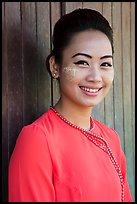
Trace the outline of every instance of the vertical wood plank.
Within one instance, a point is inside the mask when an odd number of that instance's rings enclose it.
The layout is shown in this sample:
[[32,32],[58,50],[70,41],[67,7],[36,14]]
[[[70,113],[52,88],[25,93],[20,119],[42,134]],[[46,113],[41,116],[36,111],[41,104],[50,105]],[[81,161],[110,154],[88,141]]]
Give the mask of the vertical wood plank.
[[39,116],[47,110],[51,104],[51,80],[46,67],[46,57],[49,55],[50,51],[50,7],[49,2],[36,2],[37,16],[37,44],[38,62],[38,67],[37,65],[38,73],[38,100],[38,114]]
[[131,2],[130,5],[131,3],[131,12],[130,10],[131,18],[131,31],[130,29],[131,34],[129,35],[131,35],[130,40],[131,38],[131,50],[130,48],[131,52],[131,80],[132,94],[131,92],[132,96],[132,133],[133,139],[132,137],[133,147],[133,160],[132,158],[133,162],[133,181],[132,194],[135,201],[135,188],[134,190],[135,182],[135,2]]
[[[105,97],[104,102],[105,109],[104,112],[105,110],[104,115],[104,120],[105,124],[112,128],[114,128],[114,113],[113,94],[114,94],[113,91],[113,83],[112,86],[107,96]],[[102,13],[104,17],[107,17],[105,18],[109,21],[110,25],[112,24],[111,20],[112,22],[111,15],[112,17],[111,9],[112,11],[111,6],[111,2],[104,2],[102,3],[103,7]]]
[[[123,122],[124,118],[123,117],[123,83],[122,72],[123,74],[122,63],[122,41],[121,32],[122,34],[121,27],[121,23],[122,25],[121,18],[121,2],[113,2],[112,5],[112,11],[113,21],[112,21],[114,36],[114,74],[114,109],[115,107],[114,114],[115,116],[114,121],[114,125],[115,129],[119,135],[121,140],[121,144],[124,151],[124,137]],[[118,19],[120,20],[117,20]]]
[[83,2],[83,8],[88,8],[96,10],[102,13],[102,3],[104,2]]
[[[57,21],[61,16],[61,6],[60,2],[51,2],[51,35],[52,37],[53,33],[54,26]],[[53,100],[53,105],[55,105],[58,100],[60,96],[59,89],[58,81],[54,79],[52,79],[53,89],[53,97],[52,102]]]
[[7,173],[8,165],[8,157],[9,159],[8,151],[9,153],[8,146],[8,142],[9,144],[8,137],[8,89],[7,82],[8,84],[7,75],[7,40],[6,31],[5,6],[5,2],[2,2],[2,200],[3,202],[7,202],[7,198],[8,194],[7,190],[8,186],[8,177]]
[[[130,11],[131,15],[131,38],[130,36],[131,42],[131,73],[132,81],[131,79],[132,85],[131,83],[132,89],[132,109],[133,117],[132,121],[133,125],[133,138],[136,138],[134,137],[135,135],[135,3],[133,2],[131,2],[131,13]],[[133,141],[134,146],[135,145],[135,141]]]
[[64,2],[65,6],[65,12],[66,14],[76,9],[81,8],[82,8],[83,3],[81,2]]
[[34,121],[37,117],[37,78],[38,72],[37,53],[36,34],[36,22],[35,3],[33,2],[21,2],[22,20],[22,64],[24,72],[24,82],[23,86],[24,96],[24,102],[23,106],[24,110],[24,125],[28,124]]
[[131,56],[130,49],[131,51],[130,38],[130,2],[122,2],[122,38],[123,50],[122,54],[123,60],[123,97],[124,117],[124,123],[125,143],[125,152],[127,160],[127,175],[131,189],[131,191],[134,184],[133,176],[130,175],[133,175],[133,151],[132,129],[132,118],[131,111],[132,113],[131,102],[131,64],[130,66],[131,61],[130,56]]
[[[131,42],[131,50],[130,48],[131,52],[131,80],[132,94],[131,92],[132,96],[132,133],[133,139],[132,137],[133,147],[133,161],[135,161],[135,6],[135,2],[131,2],[131,12],[130,10],[131,18],[131,32],[130,30],[131,34],[131,38],[130,36]],[[133,164],[133,171],[134,181],[134,185],[135,187],[135,162]],[[133,187],[132,193],[133,191],[133,196],[135,199],[135,191]]]
[[112,2],[102,2],[102,13],[104,17],[108,20],[111,26],[112,26]]
[[23,115],[22,107],[23,89],[22,91],[23,83],[22,75],[21,56],[21,44],[20,15],[20,3],[16,2],[7,2],[9,3],[5,3],[5,12],[6,24],[7,30],[6,28],[7,34],[7,57],[8,77],[8,95],[9,105],[8,110],[9,118],[8,116],[9,136],[9,150],[10,150],[9,154],[11,154],[12,150],[13,150],[16,139],[22,127]]

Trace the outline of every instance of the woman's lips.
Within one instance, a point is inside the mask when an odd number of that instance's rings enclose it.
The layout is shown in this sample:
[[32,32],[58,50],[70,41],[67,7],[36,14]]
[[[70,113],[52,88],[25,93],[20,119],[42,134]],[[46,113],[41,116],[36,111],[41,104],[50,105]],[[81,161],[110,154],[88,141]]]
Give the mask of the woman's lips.
[[96,87],[90,88],[88,87],[80,86],[80,90],[81,88],[83,92],[87,95],[93,96],[97,96],[99,92],[102,88],[103,87],[98,87],[100,88]]

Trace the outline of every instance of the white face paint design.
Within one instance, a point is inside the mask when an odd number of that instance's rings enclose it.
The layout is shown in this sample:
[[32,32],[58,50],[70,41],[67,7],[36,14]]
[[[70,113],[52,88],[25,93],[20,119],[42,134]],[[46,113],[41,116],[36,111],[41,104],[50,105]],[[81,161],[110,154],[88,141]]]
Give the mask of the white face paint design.
[[64,77],[68,79],[66,80],[72,81],[76,81],[76,74],[78,73],[78,69],[77,71],[76,67],[71,66],[67,66],[67,67],[62,68],[63,75],[66,76]]

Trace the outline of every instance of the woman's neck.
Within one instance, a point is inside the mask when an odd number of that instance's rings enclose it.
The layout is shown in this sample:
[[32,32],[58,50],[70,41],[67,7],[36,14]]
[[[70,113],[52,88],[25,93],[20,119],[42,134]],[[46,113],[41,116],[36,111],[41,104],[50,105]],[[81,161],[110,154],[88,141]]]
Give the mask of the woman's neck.
[[70,103],[72,104],[68,103],[62,103],[62,102],[60,99],[57,104],[55,106],[56,111],[62,116],[66,119],[73,124],[86,130],[89,130],[91,127],[90,120],[91,112],[92,108],[90,107],[83,107]]

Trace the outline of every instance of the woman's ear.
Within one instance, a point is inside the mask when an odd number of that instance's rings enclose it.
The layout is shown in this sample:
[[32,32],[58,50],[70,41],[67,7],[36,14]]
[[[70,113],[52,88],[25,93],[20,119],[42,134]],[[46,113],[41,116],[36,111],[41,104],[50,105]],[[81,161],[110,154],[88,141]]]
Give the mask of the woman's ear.
[[59,78],[59,66],[56,62],[55,60],[55,56],[51,56],[49,60],[50,72],[51,70],[52,77],[56,79]]

